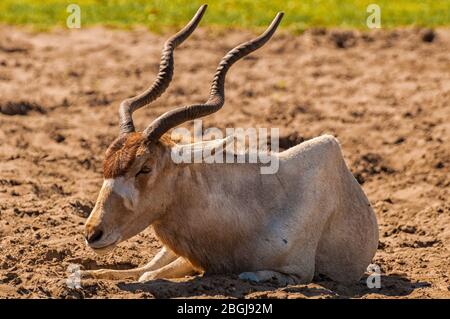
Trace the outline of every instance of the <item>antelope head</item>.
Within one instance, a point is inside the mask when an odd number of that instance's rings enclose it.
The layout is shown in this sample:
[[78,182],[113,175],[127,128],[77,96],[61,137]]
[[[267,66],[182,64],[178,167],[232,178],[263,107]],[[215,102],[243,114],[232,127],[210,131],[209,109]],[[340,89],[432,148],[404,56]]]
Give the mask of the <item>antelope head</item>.
[[171,159],[171,153],[177,146],[165,133],[180,124],[218,111],[224,105],[224,86],[226,73],[232,64],[265,44],[272,37],[284,14],[279,12],[267,30],[259,37],[235,47],[221,60],[213,79],[208,100],[205,103],[179,107],[163,114],[156,119],[142,132],[135,132],[132,116],[133,112],[157,99],[168,87],[173,75],[173,51],[192,33],[199,23],[206,9],[206,5],[202,5],[191,21],[180,31],[166,41],[163,48],[159,72],[156,79],[150,88],[137,96],[124,100],[119,106],[120,128],[120,135],[107,149],[103,165],[104,182],[95,205],[85,225],[85,237],[88,245],[98,252],[107,251],[119,243],[137,234],[169,212],[175,196],[174,190],[183,182],[177,171],[178,167]]

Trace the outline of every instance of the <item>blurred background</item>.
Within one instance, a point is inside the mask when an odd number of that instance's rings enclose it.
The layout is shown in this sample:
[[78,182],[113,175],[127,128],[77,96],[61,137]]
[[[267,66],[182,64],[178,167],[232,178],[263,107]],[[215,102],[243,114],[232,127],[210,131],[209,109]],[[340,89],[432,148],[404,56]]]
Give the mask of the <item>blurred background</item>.
[[64,26],[67,15],[66,9],[69,4],[76,4],[82,7],[82,25],[100,24],[119,27],[130,27],[137,24],[147,26],[150,30],[158,31],[162,28],[167,27],[181,26],[201,4],[208,3],[211,8],[202,23],[214,26],[229,26],[243,28],[252,28],[265,25],[271,20],[275,12],[282,10],[286,12],[282,27],[297,31],[301,31],[309,27],[326,26],[364,28],[367,15],[366,9],[369,4],[376,4],[381,8],[383,16],[382,27],[394,27],[410,25],[423,26],[437,26],[450,24],[450,0],[356,0],[352,1],[338,0],[260,0],[256,1],[248,0],[224,0],[194,1],[173,0],[169,1],[161,0],[65,0],[1,0],[0,5],[0,22],[15,24],[25,24],[44,29],[56,26]]

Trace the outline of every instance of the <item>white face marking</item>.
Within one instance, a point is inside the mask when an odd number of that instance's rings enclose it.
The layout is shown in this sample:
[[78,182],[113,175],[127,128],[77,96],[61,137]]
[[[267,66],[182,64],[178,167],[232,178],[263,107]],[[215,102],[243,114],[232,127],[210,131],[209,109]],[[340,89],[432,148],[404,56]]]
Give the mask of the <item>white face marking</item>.
[[123,198],[125,207],[128,209],[133,210],[137,202],[139,195],[139,191],[135,187],[131,180],[127,180],[123,177],[116,177],[118,178],[104,180],[103,187],[111,189],[113,192]]

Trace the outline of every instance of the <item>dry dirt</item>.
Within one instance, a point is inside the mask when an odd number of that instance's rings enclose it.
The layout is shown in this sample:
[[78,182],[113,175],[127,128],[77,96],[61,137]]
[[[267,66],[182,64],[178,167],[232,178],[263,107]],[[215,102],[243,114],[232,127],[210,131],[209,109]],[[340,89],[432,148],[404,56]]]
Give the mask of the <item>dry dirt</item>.
[[[297,36],[280,32],[262,49],[234,66],[227,79],[227,100],[224,109],[204,121],[208,126],[227,127],[281,127],[282,147],[288,147],[307,139],[326,133],[334,134],[340,141],[348,164],[363,187],[375,209],[379,221],[380,243],[374,262],[382,267],[381,289],[367,289],[364,278],[352,286],[339,285],[322,277],[310,285],[279,287],[274,283],[257,285],[241,281],[235,276],[193,277],[175,281],[159,280],[147,284],[93,280],[83,280],[81,289],[71,289],[66,286],[67,269],[70,264],[79,264],[85,269],[134,267],[146,263],[156,252],[160,244],[150,229],[120,245],[110,255],[99,257],[84,246],[83,225],[92,207],[101,184],[101,163],[105,149],[118,133],[117,107],[121,100],[146,88],[153,80],[158,68],[160,50],[165,37],[142,30],[124,31],[96,28],[71,31],[57,30],[47,33],[34,33],[24,29],[1,26],[0,35],[0,297],[119,298],[209,297],[284,298],[450,298],[450,175],[450,29],[438,29],[435,33],[419,29],[365,32],[314,29]],[[137,123],[141,128],[162,112],[180,104],[203,101],[207,97],[210,80],[221,56],[235,45],[255,35],[247,31],[237,30],[227,32],[199,29],[176,53],[176,73],[170,89],[153,106],[136,113]]]

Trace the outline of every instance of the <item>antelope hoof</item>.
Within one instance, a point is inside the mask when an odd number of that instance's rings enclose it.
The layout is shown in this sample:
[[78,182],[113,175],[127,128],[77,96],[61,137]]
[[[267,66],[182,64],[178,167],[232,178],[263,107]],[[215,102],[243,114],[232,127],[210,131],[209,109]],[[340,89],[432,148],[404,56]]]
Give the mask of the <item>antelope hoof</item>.
[[96,278],[94,274],[92,273],[95,272],[91,270],[87,270],[85,271],[81,271],[81,278],[84,279],[94,279]]
[[260,278],[255,274],[257,273],[251,272],[244,272],[239,275],[239,279],[246,281],[254,282],[257,283],[261,282]]
[[281,286],[294,285],[298,283],[298,279],[295,276],[287,275],[272,271],[260,271],[256,272],[245,272],[240,274],[239,277],[240,279],[256,283],[260,283],[270,281],[274,281]]
[[153,271],[149,271],[140,276],[140,277],[138,281],[141,283],[143,283],[151,281],[157,279],[157,274]]
[[90,270],[82,271],[81,274],[81,278],[86,279],[113,279],[111,275],[111,271],[108,269],[100,269],[96,270]]

